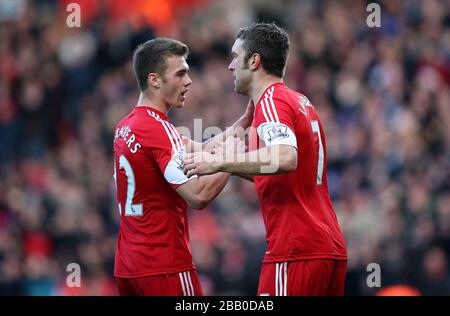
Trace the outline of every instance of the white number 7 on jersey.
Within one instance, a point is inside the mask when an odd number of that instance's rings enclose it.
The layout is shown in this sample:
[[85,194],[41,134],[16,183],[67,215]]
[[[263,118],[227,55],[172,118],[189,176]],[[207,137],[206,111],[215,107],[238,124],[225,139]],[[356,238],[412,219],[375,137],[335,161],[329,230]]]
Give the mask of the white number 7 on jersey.
[[317,173],[316,185],[320,185],[322,184],[322,180],[324,164],[324,152],[322,143],[321,139],[320,128],[318,122],[319,121],[313,120],[315,121],[311,121],[311,128],[312,126],[313,133],[317,133],[318,137],[318,154]]

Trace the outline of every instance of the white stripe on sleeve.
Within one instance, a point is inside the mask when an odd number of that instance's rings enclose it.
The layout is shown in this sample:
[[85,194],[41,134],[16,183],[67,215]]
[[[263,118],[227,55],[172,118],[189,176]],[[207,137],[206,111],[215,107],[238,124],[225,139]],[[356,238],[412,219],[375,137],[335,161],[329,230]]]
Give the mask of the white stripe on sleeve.
[[165,130],[168,137],[172,146],[173,153],[177,151],[177,149],[173,140],[171,134],[161,119],[157,119],[149,110],[147,110],[148,114],[154,118],[161,123],[164,129]]
[[166,121],[161,121],[163,125],[165,125],[167,129],[171,135],[173,140],[174,141],[176,150],[174,151],[178,151],[181,147],[181,145],[179,141],[176,136],[176,135],[173,131],[170,125],[172,125]]
[[167,122],[167,124],[172,132],[174,136],[175,139],[179,145],[179,148],[182,148],[183,144],[182,140],[178,132],[174,126],[169,122]]
[[171,124],[170,124],[172,127],[176,135],[179,140],[181,146],[183,146],[184,145],[183,140],[183,138],[175,127]]
[[271,105],[276,122],[280,122],[279,119],[276,108],[274,104],[273,97],[274,87],[272,87],[269,92],[269,98],[268,98]]
[[270,121],[267,115],[264,105],[263,101],[265,100],[261,100],[260,104],[264,118],[266,122],[270,122]]
[[263,101],[264,106],[265,104],[266,113],[268,114],[268,118],[269,117],[271,122],[275,122],[274,118],[271,112],[271,110],[269,106],[268,98],[266,97]]

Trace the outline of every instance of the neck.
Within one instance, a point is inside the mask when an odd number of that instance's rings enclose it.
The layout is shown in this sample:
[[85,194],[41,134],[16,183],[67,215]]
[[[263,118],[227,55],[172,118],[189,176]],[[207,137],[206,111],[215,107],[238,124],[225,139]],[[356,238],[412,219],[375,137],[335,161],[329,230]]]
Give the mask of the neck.
[[141,92],[139,96],[139,100],[138,101],[137,106],[146,106],[157,110],[160,112],[167,114],[167,113],[170,109],[170,107],[168,107],[161,102],[158,102],[156,97],[143,92]]
[[251,86],[249,95],[250,97],[253,101],[255,105],[256,105],[265,90],[270,86],[275,83],[283,83],[283,79],[272,75],[263,74],[260,76],[256,76],[254,82]]

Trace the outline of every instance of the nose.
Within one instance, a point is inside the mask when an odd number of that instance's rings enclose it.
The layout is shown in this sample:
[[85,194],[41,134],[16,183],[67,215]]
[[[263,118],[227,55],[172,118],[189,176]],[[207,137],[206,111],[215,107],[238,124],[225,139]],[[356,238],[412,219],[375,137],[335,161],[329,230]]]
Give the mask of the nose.
[[186,77],[187,79],[185,85],[187,87],[191,85],[192,84],[192,80],[187,74]]
[[228,69],[231,71],[235,70],[235,58],[233,58],[233,59],[230,64],[229,63]]

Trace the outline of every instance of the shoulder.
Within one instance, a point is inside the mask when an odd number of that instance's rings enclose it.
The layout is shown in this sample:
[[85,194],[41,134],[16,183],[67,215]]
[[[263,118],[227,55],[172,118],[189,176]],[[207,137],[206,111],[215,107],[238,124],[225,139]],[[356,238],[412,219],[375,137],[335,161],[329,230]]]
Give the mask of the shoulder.
[[302,94],[296,91],[289,88],[289,87],[285,85],[281,85],[274,88],[273,98],[279,102],[296,107],[301,103],[299,102],[308,102],[309,104],[309,100]]
[[285,85],[280,85],[276,84],[278,85],[274,85],[267,90],[261,98],[260,102],[258,106],[259,110],[258,113],[264,121],[269,122],[279,122],[283,119],[287,117],[293,117],[295,108],[297,102],[295,97]]
[[294,108],[298,105],[298,101],[300,94],[286,86],[287,85],[280,85],[278,84],[271,87],[266,91],[261,99],[261,105],[265,104],[269,106],[271,105],[276,106],[277,110],[279,108],[290,109]]
[[157,113],[150,110],[145,111],[146,115],[146,122],[145,123],[148,129],[148,137],[156,144],[160,144],[166,146],[170,146],[175,152],[179,150],[182,146],[183,142],[182,137],[174,126],[168,121],[163,118]]
[[292,110],[296,113],[300,112],[307,116],[309,116],[306,114],[312,111],[315,111],[314,107],[308,98],[303,94],[299,92],[295,91],[291,89],[284,84],[274,91],[274,95],[273,97],[275,101],[280,107],[284,106],[290,110]]

